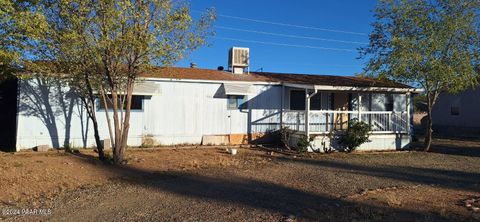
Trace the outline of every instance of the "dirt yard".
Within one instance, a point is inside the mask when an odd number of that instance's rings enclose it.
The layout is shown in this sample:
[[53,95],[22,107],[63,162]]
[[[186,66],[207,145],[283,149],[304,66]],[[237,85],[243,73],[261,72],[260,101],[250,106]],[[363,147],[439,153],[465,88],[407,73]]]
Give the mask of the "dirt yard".
[[12,154],[0,153],[0,220],[13,221],[47,220],[52,221],[259,221],[461,221],[480,221],[480,214],[466,207],[463,201],[480,196],[480,142],[436,140],[433,153],[408,152],[357,154],[309,154],[305,156],[286,155],[255,149],[240,148],[238,156],[231,156],[220,148],[174,149],[132,149],[128,150],[129,164],[123,167],[116,167],[99,162],[92,151],[83,150],[78,154],[67,154],[53,151],[46,153],[25,152]]

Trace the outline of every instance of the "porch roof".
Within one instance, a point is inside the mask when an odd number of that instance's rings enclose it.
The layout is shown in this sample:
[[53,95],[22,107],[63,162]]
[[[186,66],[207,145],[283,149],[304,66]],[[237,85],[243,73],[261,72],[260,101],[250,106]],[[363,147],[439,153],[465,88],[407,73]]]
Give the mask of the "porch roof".
[[411,88],[402,88],[384,87],[370,86],[372,87],[352,86],[340,86],[322,85],[306,84],[284,83],[285,86],[294,88],[307,89],[311,89],[321,91],[337,91],[360,92],[380,92],[401,93],[405,93],[409,92],[414,93],[419,93],[423,91],[421,89]]

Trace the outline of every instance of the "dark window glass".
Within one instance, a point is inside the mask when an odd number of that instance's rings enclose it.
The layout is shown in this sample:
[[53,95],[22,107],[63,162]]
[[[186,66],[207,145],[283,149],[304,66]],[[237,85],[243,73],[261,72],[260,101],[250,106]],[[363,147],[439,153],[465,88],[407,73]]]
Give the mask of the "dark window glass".
[[392,94],[386,94],[385,103],[385,107],[386,111],[393,111],[394,109],[394,98]]
[[135,95],[133,95],[132,98],[131,109],[134,110],[142,110],[143,108],[143,96]]
[[[131,108],[131,110],[142,110],[143,108],[143,102],[144,96],[138,95],[132,95]],[[112,96],[110,95],[108,95],[107,101],[107,105],[109,109],[112,109],[113,105],[111,101],[112,101]],[[99,97],[99,109],[105,109],[105,107],[103,101],[101,97]],[[118,98],[118,104],[121,104],[121,99],[123,98]],[[124,110],[126,107],[126,101],[123,108]]]
[[451,106],[451,115],[455,116],[459,116],[460,112],[459,107],[457,106]]
[[290,91],[290,110],[305,110],[305,91],[293,90],[295,91]]
[[455,97],[451,100],[450,105],[450,114],[453,116],[459,116],[460,114],[460,97]]
[[[295,90],[291,91],[290,92],[290,110],[305,110],[305,91]],[[321,93],[318,93],[311,98],[310,99],[310,110],[321,110]]]
[[314,95],[310,100],[310,109],[313,110],[321,110],[321,93],[318,93]]

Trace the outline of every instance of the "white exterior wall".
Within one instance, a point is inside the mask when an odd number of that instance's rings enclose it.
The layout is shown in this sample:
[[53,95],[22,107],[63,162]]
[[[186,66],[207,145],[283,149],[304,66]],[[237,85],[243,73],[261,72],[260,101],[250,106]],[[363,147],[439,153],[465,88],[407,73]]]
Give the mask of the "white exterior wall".
[[[143,110],[132,110],[131,116],[128,146],[140,146],[144,137],[153,138],[157,145],[200,144],[204,135],[218,135],[263,133],[276,130],[280,128],[281,97],[282,87],[278,85],[259,84],[253,85],[253,94],[245,97],[246,104],[239,109],[229,110],[227,106],[227,99],[220,89],[223,83],[202,81],[146,80],[158,85],[159,90],[152,96],[148,96],[143,101]],[[68,95],[63,97],[66,103],[73,101],[72,112],[70,121],[65,120],[58,98],[58,90],[53,87],[39,86],[37,81],[32,80],[28,82],[23,81],[19,87],[20,94],[17,130],[17,149],[31,148],[40,145],[48,145],[54,147],[62,147],[66,136],[66,126],[69,121],[71,125],[69,143],[71,147],[95,147],[92,124],[86,115],[78,98]],[[365,145],[359,149],[389,149],[403,147],[409,140],[409,135],[400,140],[393,135],[385,135]],[[96,114],[98,120],[101,139],[109,139],[104,110],[97,110]],[[384,110],[384,94],[372,94],[372,110]],[[404,94],[394,94],[395,107],[395,111],[405,111],[406,102]],[[322,100],[322,109],[329,109],[331,103],[330,92],[321,92]],[[285,86],[284,109],[289,110],[289,89]],[[52,118],[45,118],[46,103],[52,105]],[[368,110],[366,106],[370,103],[365,93],[362,100],[362,110]],[[52,127],[52,121],[56,124],[57,135],[50,135]],[[64,92],[68,91],[66,87],[61,87]]]
[[[403,150],[408,149],[411,141],[409,135],[405,134],[373,134],[369,136],[370,142],[366,142],[356,149],[358,151],[382,151]],[[313,147],[308,150],[313,151],[324,152],[325,147],[330,147],[336,150],[342,150],[338,145],[330,143],[330,138],[326,135],[318,135],[311,143]]]
[[227,110],[227,99],[225,95],[219,95],[220,83],[199,83],[177,82],[159,82],[163,94],[154,96],[148,100],[144,100],[144,126],[140,134],[153,136],[159,144],[165,145],[178,144],[200,144],[203,135],[220,135],[235,134],[260,133],[279,128],[280,94],[281,86],[254,85],[254,95],[246,96],[245,101],[249,104],[241,109]]
[[[253,95],[245,97],[248,105],[241,109],[227,110],[227,97],[218,93],[222,83],[211,83],[168,81],[155,80],[154,82],[160,86],[160,93],[143,100],[143,110],[132,110],[131,115],[130,128],[128,146],[141,146],[142,138],[147,135],[154,138],[157,144],[165,145],[184,144],[201,144],[203,135],[216,135],[261,133],[278,129],[280,128],[281,85],[254,85]],[[53,146],[52,137],[41,115],[32,115],[37,108],[31,100],[25,99],[25,95],[33,94],[24,83],[20,88],[20,97],[19,106],[23,107],[19,112],[18,118],[17,141],[17,149],[28,148],[44,144]],[[71,119],[70,142],[71,147],[95,146],[92,124],[83,112],[80,101],[76,102]],[[58,135],[54,139],[58,140],[59,146],[63,146],[66,122],[59,105],[53,98],[58,97],[50,94],[50,102],[53,106]],[[104,110],[97,110],[97,117],[101,139],[109,139]],[[87,140],[82,139],[82,122],[84,132],[87,131]],[[89,123],[88,130],[86,130],[87,119]],[[35,82],[30,81],[31,85],[35,85]]]

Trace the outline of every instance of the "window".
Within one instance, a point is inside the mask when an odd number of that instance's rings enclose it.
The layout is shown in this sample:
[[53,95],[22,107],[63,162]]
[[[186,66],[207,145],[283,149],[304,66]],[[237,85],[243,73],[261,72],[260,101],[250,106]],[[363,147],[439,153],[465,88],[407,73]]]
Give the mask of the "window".
[[244,96],[236,95],[228,95],[227,98],[227,108],[230,110],[239,109],[240,107],[244,102]]
[[451,100],[450,113],[453,116],[459,116],[460,114],[460,98],[455,98],[455,100],[454,98],[452,102]]
[[[303,90],[294,90],[290,91],[290,110],[305,110],[305,91]],[[310,99],[310,110],[321,110],[321,93],[318,93],[311,98]]]
[[385,111],[394,111],[394,98],[393,94],[386,94],[385,97]]
[[[143,108],[143,102],[144,96],[138,95],[132,95],[131,108],[131,110],[142,110]],[[113,105],[111,101],[112,96],[110,95],[108,95],[107,101],[107,105],[109,109],[112,109]],[[105,107],[104,104],[100,96],[99,101],[99,109],[103,109],[104,111]],[[121,98],[118,98],[119,102],[118,101],[119,105],[121,102]],[[123,108],[125,109],[126,107],[126,101]]]
[[294,90],[290,91],[290,110],[305,110],[305,91],[301,90]]
[[133,95],[132,97],[131,106],[131,110],[142,110],[143,108],[143,101],[144,97],[139,95]]
[[313,110],[321,110],[321,93],[318,93],[314,95],[310,100],[310,109]]

